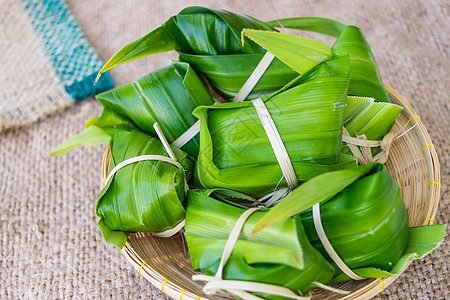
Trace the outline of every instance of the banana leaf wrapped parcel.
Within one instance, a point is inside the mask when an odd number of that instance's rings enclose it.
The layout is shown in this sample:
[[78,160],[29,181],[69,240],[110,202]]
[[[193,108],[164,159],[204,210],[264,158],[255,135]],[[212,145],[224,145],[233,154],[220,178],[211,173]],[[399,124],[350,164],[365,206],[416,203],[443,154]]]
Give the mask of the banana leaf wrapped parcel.
[[[304,74],[313,66],[335,55],[350,55],[351,73],[349,95],[371,97],[383,102],[391,102],[384,87],[370,47],[360,29],[354,26],[347,26],[335,20],[323,18],[305,17],[275,20],[265,23],[249,16],[218,9],[199,7],[187,7],[177,15],[172,17],[160,27],[126,46],[114,55],[100,71],[103,72],[129,61],[157,53],[174,50],[178,51],[180,59],[191,64],[193,68],[204,75],[215,89],[226,98],[231,99],[236,95],[263,57],[266,49],[276,56],[250,94],[248,100],[266,96],[282,87],[299,74]],[[324,51],[326,46],[317,41],[301,38],[290,35],[287,40],[266,44],[258,36],[240,35],[245,28],[260,31],[276,32],[275,27],[293,28],[313,31],[337,37],[336,41],[330,51]],[[289,61],[290,52],[290,40],[296,39],[296,56],[300,58],[293,66]],[[280,51],[286,54],[279,57]]]
[[[346,107],[349,72],[349,61],[346,55],[327,60],[283,89],[264,100],[288,153],[299,181],[305,181],[324,172],[356,165],[353,157],[340,154],[344,112]],[[201,122],[200,139],[200,152],[195,173],[195,186],[207,188],[224,188],[238,191],[253,196],[265,195],[277,187],[285,187],[286,183],[267,136],[256,111],[251,102],[234,102],[208,106],[198,107],[194,112]]]
[[[369,267],[390,271],[397,260],[401,257],[408,242],[408,214],[402,199],[400,188],[390,175],[385,167],[380,164],[375,164],[357,180],[326,202],[321,204],[320,209],[321,220],[328,239],[333,247],[343,260],[355,273],[359,274],[358,269]],[[300,214],[310,242],[330,261],[328,254],[321,243],[314,227],[312,209]]]
[[[211,105],[215,102],[210,95],[204,82],[187,63],[175,62],[168,66],[148,74],[137,80],[101,94],[95,98],[104,106],[102,116],[89,120],[86,124],[87,129],[81,133],[71,138],[51,151],[51,155],[56,156],[64,154],[81,144],[92,146],[104,143],[109,141],[110,132],[117,125],[123,124],[137,128],[145,133],[156,136],[153,124],[157,122],[169,143],[173,142],[197,121],[191,112],[199,105]],[[199,136],[197,135],[181,148],[194,157],[198,156],[199,144]]]
[[[381,140],[392,129],[396,118],[402,110],[400,106],[390,103],[389,99],[378,72],[372,52],[360,30],[353,26],[346,26],[339,22],[330,19],[310,17],[278,20],[281,25],[285,24],[289,27],[310,30],[328,34],[339,37],[331,49],[333,55],[349,55],[350,61],[350,76],[349,80],[347,106],[344,117],[344,126],[351,137],[359,137],[363,135],[367,140]],[[249,29],[244,29],[243,34],[269,51],[276,57],[301,74],[305,66],[304,58],[300,51],[305,51],[302,47],[302,38],[297,36],[277,32],[261,31]],[[343,154],[350,154],[349,149],[344,145]],[[316,45],[324,54],[327,52],[326,48]],[[377,154],[381,148],[374,148],[371,154]]]
[[[85,130],[52,150],[51,156],[63,155],[80,145],[92,146],[105,143],[109,145],[102,167],[102,189],[97,199],[95,211],[102,234],[106,241],[122,248],[132,232],[147,232],[160,237],[168,237],[183,229],[193,269],[204,274],[194,274],[191,280],[205,282],[203,292],[208,295],[218,291],[229,293],[239,299],[307,299],[316,287],[338,294],[351,293],[328,285],[353,279],[380,278],[399,274],[409,261],[423,257],[442,243],[445,233],[445,225],[409,227],[409,215],[400,188],[383,164],[387,158],[391,143],[408,131],[391,131],[402,108],[392,103],[384,86],[371,49],[361,30],[330,19],[314,17],[290,18],[264,22],[243,14],[197,6],[186,8],[166,21],[163,25],[121,49],[105,64],[98,75],[124,63],[161,52],[177,51],[178,60],[125,85],[96,96],[103,109],[102,114],[87,121]],[[290,28],[311,31],[337,37],[332,47],[318,41],[280,32],[275,27]],[[184,276],[192,276],[188,262],[183,268]],[[165,276],[165,284],[170,280],[177,286],[177,280]],[[181,298],[189,287],[182,287]]]
[[[348,280],[349,276],[343,273],[329,255],[322,244],[317,232],[310,207],[320,202],[320,221],[323,225],[327,238],[339,256],[352,271],[362,278],[376,278],[392,276],[398,273],[408,261],[421,258],[434,249],[442,242],[445,234],[445,225],[422,226],[409,228],[407,211],[400,194],[400,189],[382,164],[375,163],[322,174],[308,181],[294,191],[272,208],[255,212],[245,223],[229,259],[224,268],[223,279],[251,281],[283,286],[303,294],[312,288]],[[250,197],[236,192],[212,189],[189,191],[186,218],[186,238],[193,268],[208,275],[215,275],[225,247],[225,243],[235,222],[246,209],[260,203]],[[304,269],[292,263],[296,259],[304,259],[309,269]],[[258,294],[258,296],[269,299],[283,299],[275,295]],[[320,256],[310,248],[311,245],[320,252]],[[311,270],[320,267],[321,271],[316,273]],[[321,257],[325,258],[330,264],[325,264]],[[296,242],[300,244],[300,251]]]
[[[353,96],[372,97],[381,102],[390,102],[390,100],[379,73],[372,50],[360,29],[355,26],[347,26],[335,20],[317,17],[300,17],[296,18],[280,19],[267,22],[267,24],[278,27],[289,28],[312,31],[332,36],[337,38],[331,49],[335,55],[343,55],[348,54],[350,57],[351,73],[348,94]],[[265,47],[267,50],[272,52],[272,48]]]
[[[195,161],[192,157],[177,148],[172,148],[177,159],[178,165],[157,159],[135,162],[121,168],[112,175],[111,179],[107,181],[98,198],[96,206],[96,214],[100,218],[98,222],[105,240],[121,248],[125,243],[129,232],[147,232],[160,233],[174,228],[184,220],[185,214],[185,195],[187,187],[187,181],[191,176]],[[121,125],[114,129],[110,144],[111,158],[109,168],[109,173],[118,164],[128,159],[143,155],[168,156],[162,144],[159,140],[130,127]]]
[[[315,286],[313,282],[319,282],[325,284],[330,281],[334,273],[334,268],[310,244],[306,236],[299,216],[289,218],[254,235],[249,242],[248,237],[255,224],[266,212],[258,211],[251,215],[244,225],[238,240],[229,259],[224,268],[222,277],[226,280],[237,280],[250,281],[271,284],[286,287],[294,292],[303,294]],[[217,199],[213,190],[189,190],[188,195],[185,234],[192,265],[194,270],[210,275],[216,274],[228,236],[236,221],[247,208],[227,202],[220,201],[221,195]],[[257,294],[267,299],[285,299],[278,296],[265,295]],[[239,197],[239,193],[234,193],[234,197]],[[244,195],[242,198],[249,198]]]
[[352,279],[340,270],[319,237],[311,206],[320,202],[320,219],[327,239],[342,261],[357,275],[364,278],[377,278],[395,275],[404,267],[408,260],[420,258],[434,249],[441,243],[445,234],[445,225],[438,225],[409,228],[408,213],[401,197],[400,188],[390,175],[384,165],[378,163],[374,163],[322,174],[312,179],[299,187],[273,207],[269,211],[255,226],[254,233],[263,228],[269,227],[293,215],[298,215],[301,219],[310,243],[335,267],[336,272],[331,283]]
[[[224,10],[199,7],[189,7],[184,9],[178,14],[172,17],[161,26],[143,37],[129,44],[116,53],[105,65],[100,72],[104,72],[119,65],[139,58],[157,53],[174,50],[178,52],[180,60],[187,62],[197,71],[203,74],[214,88],[227,99],[234,98],[263,57],[266,51],[256,43],[241,35],[242,29],[247,28],[268,31],[275,31],[274,28],[261,21],[245,15]],[[298,46],[297,52],[303,67],[295,71],[276,58],[271,63],[254,88],[247,99],[252,99],[265,96],[276,91],[295,78],[299,73],[303,74],[315,65],[332,56],[331,50],[325,45],[317,41],[303,38]]]

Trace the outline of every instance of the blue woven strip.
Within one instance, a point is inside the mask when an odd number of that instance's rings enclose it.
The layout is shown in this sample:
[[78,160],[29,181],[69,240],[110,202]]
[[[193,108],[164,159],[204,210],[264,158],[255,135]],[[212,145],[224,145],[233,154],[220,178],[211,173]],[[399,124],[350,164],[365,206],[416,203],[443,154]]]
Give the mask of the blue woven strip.
[[93,85],[97,72],[102,68],[102,63],[92,48],[89,44],[82,31],[64,0],[22,0],[23,3],[37,35],[41,40],[46,54],[50,59],[51,63],[67,92],[75,100],[81,100],[113,87],[113,82],[111,78],[108,74],[104,73],[95,86]]

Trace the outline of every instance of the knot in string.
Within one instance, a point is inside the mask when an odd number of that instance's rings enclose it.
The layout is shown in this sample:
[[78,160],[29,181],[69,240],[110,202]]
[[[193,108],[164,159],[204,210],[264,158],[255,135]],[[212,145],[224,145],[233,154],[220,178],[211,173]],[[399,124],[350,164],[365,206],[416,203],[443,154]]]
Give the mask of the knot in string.
[[396,134],[391,131],[387,133],[380,142],[380,147],[382,151],[386,151],[387,152],[389,151],[393,141],[395,140]]
[[[344,126],[343,130],[343,134],[342,141],[345,142],[357,161],[358,164],[366,164],[374,162],[385,163],[387,160],[389,155],[389,151],[394,141],[401,137],[415,127],[415,125],[406,130],[405,129],[406,123],[398,132],[394,132],[394,130],[389,131],[381,140],[368,140],[365,134],[359,135],[355,138],[350,136]],[[380,147],[380,152],[373,157],[371,147]]]

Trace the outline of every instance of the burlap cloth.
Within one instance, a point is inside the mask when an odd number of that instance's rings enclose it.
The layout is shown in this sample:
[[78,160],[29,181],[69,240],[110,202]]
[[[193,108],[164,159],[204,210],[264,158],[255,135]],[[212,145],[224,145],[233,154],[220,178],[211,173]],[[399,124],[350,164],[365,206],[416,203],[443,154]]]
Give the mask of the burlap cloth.
[[[95,199],[99,191],[100,162],[104,147],[79,148],[60,158],[47,157],[50,149],[83,129],[85,120],[101,113],[101,108],[92,98],[59,114],[29,126],[5,131],[0,137],[0,299],[53,299],[58,298],[93,299],[165,298],[130,266],[117,248],[103,241],[94,212]],[[449,130],[449,27],[449,4],[446,0],[432,1],[314,1],[154,1],[68,0],[69,4],[91,43],[104,61],[126,43],[135,39],[155,28],[187,5],[203,5],[243,12],[264,20],[286,17],[314,15],[335,18],[345,23],[358,25],[365,34],[374,52],[383,78],[410,101],[429,131],[438,153],[441,164],[442,191],[438,214],[435,221],[439,223],[448,223],[449,217]],[[442,246],[424,259],[414,262],[400,278],[376,298],[381,299],[449,299],[449,246],[447,238]],[[168,63],[175,55],[158,55],[119,67],[111,72],[117,84],[122,84]]]
[[88,42],[70,10],[65,0],[0,0],[0,134],[4,129],[22,126],[56,113],[73,104],[99,92],[111,88],[113,83],[109,74],[98,81],[97,85],[93,85],[95,78],[103,63]]

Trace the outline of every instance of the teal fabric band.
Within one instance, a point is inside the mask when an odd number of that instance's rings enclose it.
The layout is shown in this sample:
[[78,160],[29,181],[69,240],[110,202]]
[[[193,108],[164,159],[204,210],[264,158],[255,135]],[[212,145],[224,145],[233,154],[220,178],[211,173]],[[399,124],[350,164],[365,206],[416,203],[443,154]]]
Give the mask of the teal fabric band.
[[103,91],[113,87],[113,82],[111,77],[105,72],[94,87],[94,81],[97,73],[101,68],[103,64],[93,49],[89,44],[81,29],[64,0],[22,0],[22,1],[37,35],[41,41],[45,52],[55,70],[58,77],[69,95],[75,100],[79,101]]

